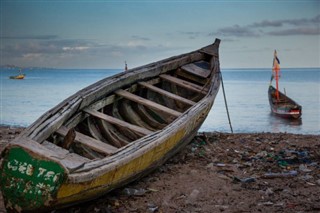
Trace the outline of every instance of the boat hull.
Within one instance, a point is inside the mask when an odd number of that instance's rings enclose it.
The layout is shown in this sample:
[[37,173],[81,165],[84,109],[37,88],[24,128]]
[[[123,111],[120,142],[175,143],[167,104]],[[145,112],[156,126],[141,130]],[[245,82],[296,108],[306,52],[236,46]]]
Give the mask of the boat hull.
[[277,99],[275,95],[276,90],[273,86],[269,86],[268,94],[269,102],[271,110],[272,113],[280,117],[290,119],[298,119],[301,117],[302,113],[302,107],[284,94],[280,92],[279,93],[279,102]]
[[25,74],[19,74],[21,75],[13,76],[8,77],[11,79],[21,80],[25,78]]
[[159,145],[142,154],[136,158],[124,163],[120,166],[118,166],[108,172],[101,175],[93,180],[82,182],[80,186],[79,183],[66,183],[62,185],[57,194],[57,204],[61,206],[68,206],[68,205],[85,201],[90,200],[105,194],[116,188],[138,179],[146,175],[156,169],[190,142],[196,134],[202,123],[197,123],[197,127],[190,132],[188,132],[189,127],[185,126],[175,133],[167,136],[163,141],[159,141]]

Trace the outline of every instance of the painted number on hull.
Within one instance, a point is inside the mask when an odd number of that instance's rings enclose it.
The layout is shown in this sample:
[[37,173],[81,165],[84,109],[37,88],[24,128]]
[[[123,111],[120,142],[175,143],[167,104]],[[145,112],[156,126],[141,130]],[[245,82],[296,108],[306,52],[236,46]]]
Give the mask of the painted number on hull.
[[6,201],[7,208],[16,209],[27,209],[31,210],[44,205],[54,199],[54,197],[58,188],[62,183],[64,175],[64,171],[61,166],[54,162],[44,160],[36,159],[31,156],[21,148],[12,148],[3,160],[2,170],[0,170],[0,182],[2,191]]

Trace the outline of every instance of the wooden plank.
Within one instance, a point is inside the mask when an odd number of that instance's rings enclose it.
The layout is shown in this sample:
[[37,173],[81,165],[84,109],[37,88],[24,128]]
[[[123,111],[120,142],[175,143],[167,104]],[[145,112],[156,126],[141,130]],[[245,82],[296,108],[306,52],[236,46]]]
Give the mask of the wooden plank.
[[[75,142],[80,143],[90,148],[95,151],[107,154],[108,155],[113,153],[117,151],[118,150],[117,148],[106,143],[104,143],[100,141],[88,136],[76,131],[75,134],[76,132]],[[61,126],[56,132],[61,135],[64,136],[68,133],[68,128]]]
[[138,84],[151,90],[160,94],[168,97],[181,102],[192,106],[193,105],[196,103],[192,101],[184,98],[175,94],[169,92],[160,88],[154,86],[145,82],[139,82]]
[[84,166],[84,164],[91,161],[90,159],[86,158],[83,157],[75,153],[70,153],[69,151],[62,148],[48,141],[45,141],[41,144],[44,146],[48,149],[54,152],[57,156],[51,156],[58,159],[60,159],[58,160],[70,170],[68,171],[73,171],[80,168]]
[[207,89],[200,86],[184,80],[168,75],[164,74],[159,76],[161,77],[161,78],[175,84],[185,88],[193,91],[196,92],[206,95],[207,93]]
[[129,129],[136,132],[140,133],[144,135],[147,135],[152,133],[153,132],[149,130],[129,123],[111,116],[105,114],[91,109],[84,109],[83,111],[98,118],[102,119],[115,125]]
[[185,65],[181,67],[184,70],[195,75],[199,76],[203,78],[207,78],[210,74],[211,73],[209,69],[205,69],[201,67],[200,67],[194,63],[190,63],[190,64]]
[[149,100],[145,99],[141,97],[128,92],[124,90],[121,89],[114,92],[118,95],[128,99],[135,102],[151,108],[173,116],[177,117],[181,115],[182,113],[161,105]]
[[[30,131],[28,136],[34,140],[40,142],[40,143],[44,141],[47,138],[64,122],[69,119],[71,115],[72,115],[76,112],[82,101],[80,97],[76,97],[76,98],[66,101],[62,102],[65,104],[60,108],[59,107],[59,111],[54,114],[49,113],[50,111],[43,115],[46,116],[51,116],[49,119],[49,117],[32,131]],[[39,120],[43,119],[42,118],[42,117],[38,119]]]
[[206,84],[208,80],[207,78],[205,79],[201,77],[197,76],[185,71],[180,68],[178,70],[177,68],[176,75],[183,77],[184,79],[188,79],[188,82],[190,79],[190,82],[196,82],[202,85],[205,85]]

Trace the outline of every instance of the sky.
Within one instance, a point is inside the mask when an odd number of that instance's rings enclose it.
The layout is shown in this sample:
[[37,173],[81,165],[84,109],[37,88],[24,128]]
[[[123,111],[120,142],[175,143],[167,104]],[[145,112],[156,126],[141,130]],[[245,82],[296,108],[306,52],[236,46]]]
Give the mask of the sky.
[[36,67],[100,69],[124,68],[125,60],[130,68],[140,66],[176,55],[182,54],[199,49],[214,42],[215,38],[221,39],[220,50],[220,67],[225,68],[271,68],[274,50],[276,49],[283,68],[320,67],[320,1],[316,0],[220,0],[214,1],[170,0],[156,0],[152,1],[132,0],[103,1],[99,0],[64,0],[0,0],[0,65],[12,64],[23,67]]

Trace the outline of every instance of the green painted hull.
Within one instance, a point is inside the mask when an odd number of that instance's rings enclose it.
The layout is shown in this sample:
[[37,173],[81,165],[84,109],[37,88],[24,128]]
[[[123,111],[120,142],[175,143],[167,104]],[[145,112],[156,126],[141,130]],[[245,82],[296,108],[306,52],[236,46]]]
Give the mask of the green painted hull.
[[5,200],[6,206],[10,206],[17,210],[21,209],[28,210],[36,209],[44,206],[45,202],[52,200],[56,196],[57,190],[63,181],[64,179],[64,169],[57,163],[43,159],[36,159],[23,149],[19,147],[13,147],[5,155],[2,165],[3,167],[0,171],[0,183],[2,192],[6,195]]

